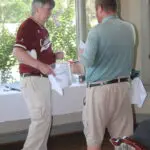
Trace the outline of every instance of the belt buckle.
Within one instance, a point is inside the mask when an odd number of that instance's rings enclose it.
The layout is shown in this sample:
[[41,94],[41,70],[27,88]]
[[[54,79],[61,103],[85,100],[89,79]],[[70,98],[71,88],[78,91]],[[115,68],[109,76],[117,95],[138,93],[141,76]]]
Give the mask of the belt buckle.
[[24,78],[26,74],[27,73],[22,73],[21,77]]
[[48,75],[44,74],[43,75],[41,72],[40,77],[48,77]]
[[21,77],[24,78],[24,74],[25,73],[21,74]]
[[92,86],[91,85],[93,84],[87,83],[87,88],[91,88]]
[[108,83],[108,81],[104,81],[100,83],[102,84],[100,85],[107,85]]
[[120,83],[120,79],[122,78],[116,78],[118,79],[118,83]]
[[91,87],[90,86],[89,82],[88,84],[87,82],[87,88]]
[[46,77],[46,75],[42,74],[40,74],[41,79],[42,77]]
[[[94,84],[96,87],[99,83],[99,87],[100,86],[107,84],[108,83],[101,82],[97,83],[93,84],[95,83],[87,83],[87,88],[90,88],[94,86]],[[97,85],[95,85],[95,84],[96,84]]]

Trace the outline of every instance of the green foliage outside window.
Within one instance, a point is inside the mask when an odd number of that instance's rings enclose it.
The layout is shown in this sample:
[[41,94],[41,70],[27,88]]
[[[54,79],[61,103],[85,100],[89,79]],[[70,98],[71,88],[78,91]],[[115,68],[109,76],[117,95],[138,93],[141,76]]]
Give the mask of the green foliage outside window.
[[76,32],[75,18],[75,5],[73,0],[70,0],[68,3],[67,7],[63,9],[58,7],[59,8],[54,9],[53,15],[52,16],[50,20],[47,24],[47,29],[49,30],[50,38],[51,39],[54,51],[57,50],[63,50],[65,54],[65,60],[74,59],[76,59]]
[[14,35],[10,34],[7,29],[3,28],[0,33],[0,64],[1,78],[2,82],[7,82],[8,80],[8,78],[9,80],[11,76],[10,74],[11,72],[10,71],[11,67],[15,64],[16,60],[15,59],[12,55],[13,44],[14,44],[15,39]]

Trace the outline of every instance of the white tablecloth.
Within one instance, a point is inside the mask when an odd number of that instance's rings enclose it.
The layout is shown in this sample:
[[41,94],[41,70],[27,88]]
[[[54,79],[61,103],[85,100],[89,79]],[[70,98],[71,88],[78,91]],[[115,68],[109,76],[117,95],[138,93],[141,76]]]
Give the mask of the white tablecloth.
[[[52,109],[53,107],[52,114],[55,115],[61,115],[71,113],[78,112],[82,111],[83,101],[84,96],[85,98],[85,86],[83,85],[71,85],[73,86],[64,89],[64,96],[61,96],[57,94],[57,93],[53,91],[52,98]],[[24,119],[28,119],[29,117],[26,105],[20,92],[16,91],[4,91],[0,90],[0,122],[11,121]]]

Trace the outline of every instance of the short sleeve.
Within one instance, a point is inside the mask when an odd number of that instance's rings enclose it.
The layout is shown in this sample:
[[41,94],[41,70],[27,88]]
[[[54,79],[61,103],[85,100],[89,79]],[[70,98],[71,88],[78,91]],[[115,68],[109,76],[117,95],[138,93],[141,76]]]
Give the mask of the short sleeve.
[[24,23],[19,27],[16,38],[16,42],[14,46],[15,47],[20,47],[24,49],[25,50],[29,50],[30,52],[30,50],[35,48],[36,39],[36,35],[35,28],[31,26],[29,25],[31,24],[25,23]]
[[98,38],[96,29],[94,28],[95,29],[91,29],[88,35],[85,48],[83,55],[81,55],[81,63],[83,63],[85,67],[91,67],[94,63],[96,55],[98,48]]

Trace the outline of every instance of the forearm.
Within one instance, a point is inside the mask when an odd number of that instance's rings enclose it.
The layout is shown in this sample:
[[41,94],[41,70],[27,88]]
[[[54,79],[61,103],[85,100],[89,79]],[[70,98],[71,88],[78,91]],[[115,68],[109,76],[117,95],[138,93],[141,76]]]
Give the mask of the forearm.
[[42,63],[36,59],[32,58],[28,53],[21,48],[15,47],[13,50],[13,54],[17,59],[18,61],[22,63],[30,66],[34,68],[38,69],[39,63]]

